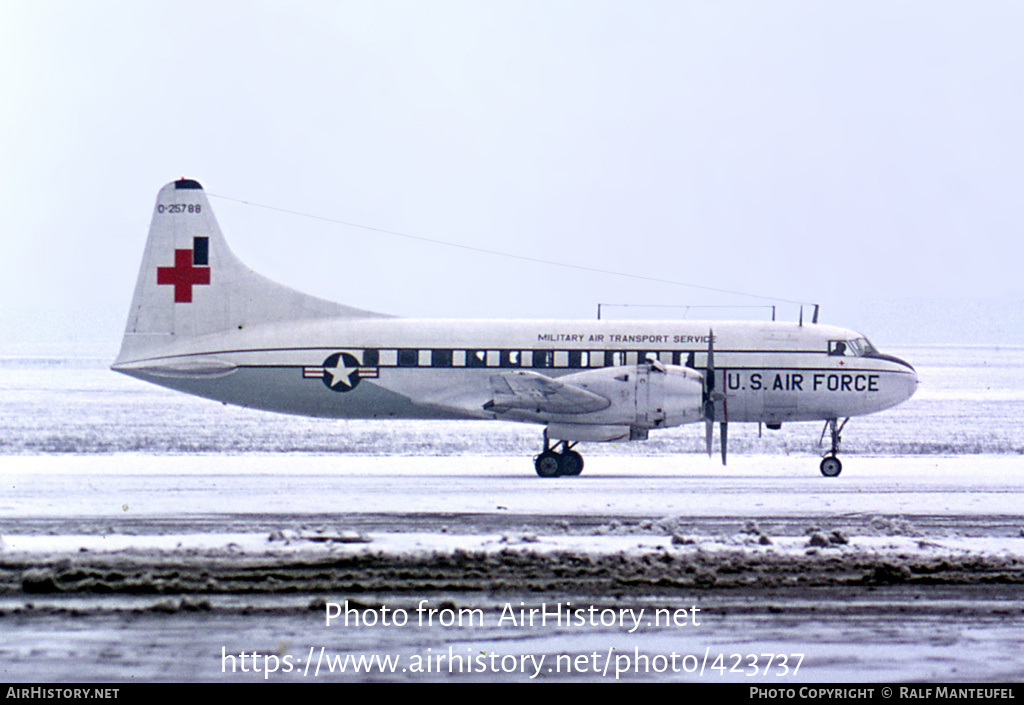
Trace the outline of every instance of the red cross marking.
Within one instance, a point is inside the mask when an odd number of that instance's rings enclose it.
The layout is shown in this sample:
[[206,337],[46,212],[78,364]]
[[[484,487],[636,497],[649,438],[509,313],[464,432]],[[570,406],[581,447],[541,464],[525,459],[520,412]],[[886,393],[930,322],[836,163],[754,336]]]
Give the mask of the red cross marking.
[[210,267],[193,267],[193,251],[189,249],[175,249],[175,263],[173,267],[158,267],[157,274],[157,285],[171,285],[175,286],[174,299],[175,303],[192,303],[192,285],[209,285],[211,280]]

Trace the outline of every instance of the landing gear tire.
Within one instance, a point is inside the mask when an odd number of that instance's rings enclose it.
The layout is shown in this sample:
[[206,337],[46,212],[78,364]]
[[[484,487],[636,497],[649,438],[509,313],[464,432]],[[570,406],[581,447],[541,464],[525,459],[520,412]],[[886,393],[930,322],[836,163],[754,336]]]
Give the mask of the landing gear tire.
[[561,473],[561,456],[557,453],[548,449],[535,458],[535,469],[537,474],[541,477],[558,477]]
[[842,464],[838,458],[833,455],[827,455],[822,461],[820,465],[821,474],[826,477],[835,477],[839,476],[842,470]]
[[567,450],[561,454],[560,465],[560,474],[564,476],[577,476],[581,474],[584,464],[583,457],[577,451]]

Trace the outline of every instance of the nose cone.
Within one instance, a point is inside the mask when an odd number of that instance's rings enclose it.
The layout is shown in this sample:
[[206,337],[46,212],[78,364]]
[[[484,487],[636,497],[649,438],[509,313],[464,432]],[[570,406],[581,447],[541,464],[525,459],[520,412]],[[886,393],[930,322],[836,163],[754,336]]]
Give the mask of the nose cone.
[[906,376],[907,391],[905,399],[909,399],[916,391],[919,383],[918,376],[915,370],[908,365],[909,371]]
[[903,389],[903,397],[900,401],[906,401],[916,392],[918,384],[918,376],[915,369],[907,362],[895,356],[879,354],[878,358],[886,360],[894,365],[896,371],[900,373],[899,378],[901,381]]
[[873,351],[864,356],[883,362],[882,366],[890,369],[893,374],[887,375],[891,382],[887,385],[888,391],[885,397],[885,408],[897,405],[909,399],[916,392],[918,384],[918,377],[915,369],[906,361],[898,357]]

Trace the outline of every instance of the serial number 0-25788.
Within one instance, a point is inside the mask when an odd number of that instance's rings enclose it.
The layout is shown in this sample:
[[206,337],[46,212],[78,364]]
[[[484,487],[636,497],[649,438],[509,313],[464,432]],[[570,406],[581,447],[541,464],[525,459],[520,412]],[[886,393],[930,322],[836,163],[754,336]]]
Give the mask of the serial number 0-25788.
[[160,204],[157,208],[158,213],[190,213],[197,214],[201,212],[201,204],[170,204],[166,205]]

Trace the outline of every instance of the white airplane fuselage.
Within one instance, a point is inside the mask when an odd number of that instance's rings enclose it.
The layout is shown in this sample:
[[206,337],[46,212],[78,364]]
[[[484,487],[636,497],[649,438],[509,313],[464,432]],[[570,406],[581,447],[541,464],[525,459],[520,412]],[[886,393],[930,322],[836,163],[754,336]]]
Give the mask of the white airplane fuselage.
[[[621,382],[631,401],[625,412],[614,403],[608,408],[582,414],[537,413],[524,409],[510,416],[483,409],[492,396],[491,376],[514,370],[530,370],[555,378],[614,367],[630,367],[655,358],[669,369],[690,365],[698,371],[706,367],[709,335],[713,329],[715,362],[726,399],[718,421],[778,423],[858,416],[885,410],[911,397],[917,385],[916,373],[907,364],[888,357],[829,356],[827,343],[861,338],[854,332],[831,326],[787,323],[678,321],[550,321],[378,319],[330,319],[264,326],[189,339],[158,357],[115,364],[116,370],[160,385],[231,404],[272,411],[331,418],[510,419],[540,423],[552,420],[574,423],[624,424],[636,407],[634,386]],[[359,365],[344,379],[332,377],[323,362],[336,353],[349,353]]]

